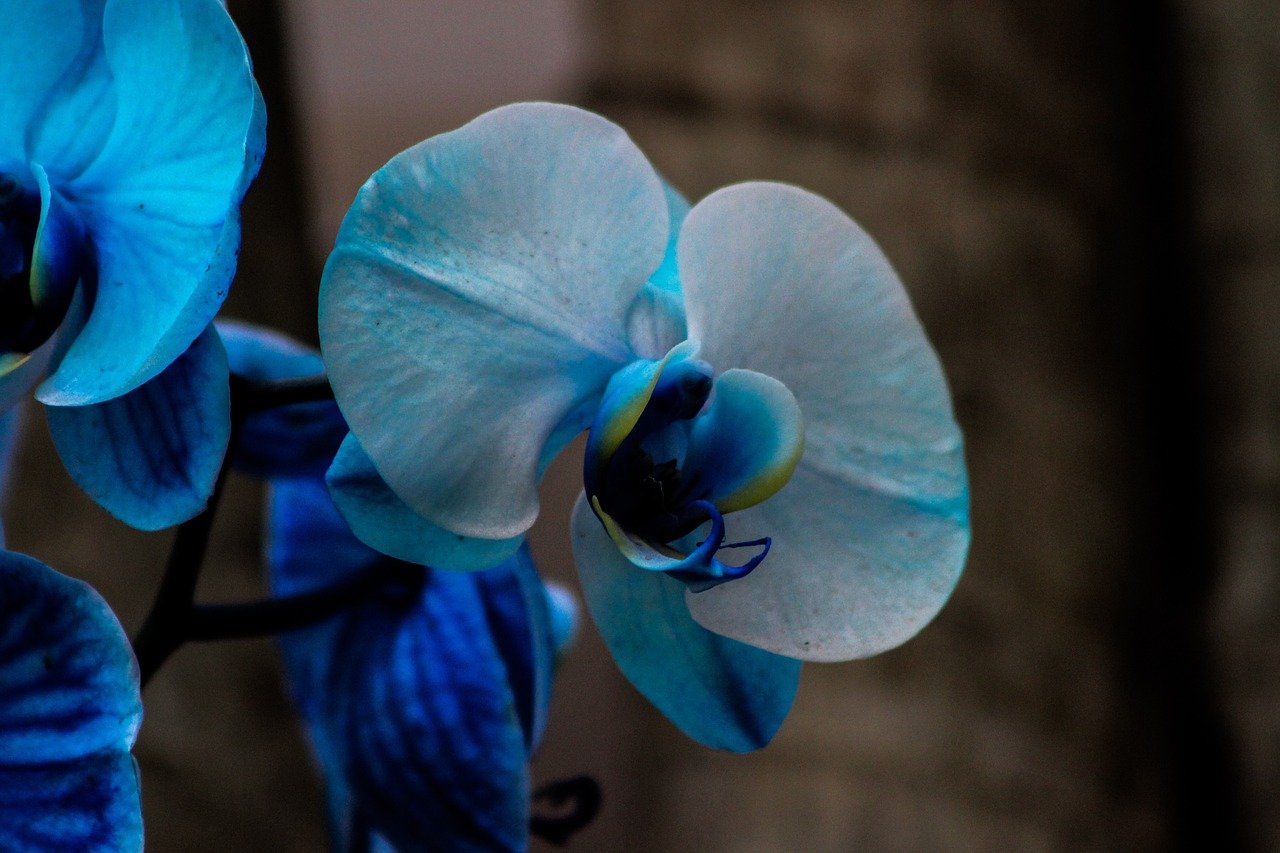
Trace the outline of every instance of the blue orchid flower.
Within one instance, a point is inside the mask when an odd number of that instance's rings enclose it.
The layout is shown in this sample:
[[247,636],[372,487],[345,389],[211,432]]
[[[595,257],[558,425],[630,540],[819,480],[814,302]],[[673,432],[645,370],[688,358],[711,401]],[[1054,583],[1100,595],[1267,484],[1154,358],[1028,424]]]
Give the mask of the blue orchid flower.
[[553,662],[573,617],[561,597],[547,594],[525,548],[500,566],[476,573],[451,573],[400,563],[366,547],[350,533],[319,477],[274,480],[271,489],[271,575],[273,591],[283,596],[308,592],[362,572],[399,568],[396,580],[322,625],[280,636],[280,642],[296,701],[327,777],[333,833],[339,849],[348,849],[354,832],[380,839],[400,850],[484,851],[525,849],[530,818],[528,760],[545,726]]
[[940,610],[961,573],[969,541],[967,474],[945,378],[897,276],[872,239],[830,202],[796,187],[753,182],[721,189],[691,208],[662,181],[622,129],[593,113],[554,104],[519,104],[496,110],[396,156],[363,187],[344,222],[321,283],[321,348],[339,405],[371,466],[406,508],[454,537],[455,549],[517,540],[538,515],[537,483],[547,464],[575,434],[590,429],[572,541],[588,608],[626,676],[682,729],[703,743],[734,751],[767,743],[790,708],[802,660],[837,661],[873,655],[910,639]]
[[229,433],[225,354],[207,327],[224,300],[233,274],[240,240],[238,207],[264,153],[265,112],[242,39],[219,0],[0,0],[0,73],[6,82],[0,93],[0,412],[10,408],[31,389],[50,409],[50,427],[68,469],[89,494],[126,522],[148,529],[171,525],[199,512],[210,493]]

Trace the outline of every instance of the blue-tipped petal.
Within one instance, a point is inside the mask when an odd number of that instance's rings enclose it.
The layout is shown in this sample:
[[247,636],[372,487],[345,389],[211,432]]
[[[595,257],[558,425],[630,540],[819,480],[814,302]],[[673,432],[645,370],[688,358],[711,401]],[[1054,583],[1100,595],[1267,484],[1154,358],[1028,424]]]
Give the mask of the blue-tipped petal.
[[730,539],[772,536],[774,548],[763,565],[747,577],[688,598],[693,617],[709,629],[782,654],[813,660],[842,660],[870,655],[905,641],[929,621],[947,599],[962,569],[968,545],[968,495],[961,436],[953,416],[944,376],[898,278],[874,242],[852,220],[824,199],[789,185],[756,183],[725,187],[693,208],[680,231],[678,258],[691,336],[702,342],[701,356],[718,367],[742,367],[779,379],[793,393],[805,420],[805,451],[789,484],[763,505],[728,517]]
[[365,185],[344,222],[321,284],[321,345],[339,403],[356,436],[392,489],[415,511],[442,527],[464,535],[498,539],[520,535],[532,524],[538,509],[536,483],[544,461],[573,431],[557,427],[589,410],[613,372],[631,358],[625,325],[631,302],[661,262],[668,233],[667,206],[659,177],[623,131],[603,118],[572,107],[550,104],[515,104],[484,114],[459,130],[429,139],[393,159]]
[[142,842],[139,793],[135,767],[129,751],[135,740],[142,712],[137,668],[127,638],[107,604],[86,584],[66,577],[32,559],[8,552],[0,552],[0,849],[140,850]]
[[678,345],[658,360],[636,360],[617,371],[610,379],[601,398],[592,423],[584,458],[584,480],[589,494],[596,493],[611,458],[635,428],[651,399],[665,369],[670,365],[693,360],[698,352],[697,343],[688,341]]
[[56,405],[85,405],[121,396],[157,374],[182,353],[205,328],[224,299],[229,285],[236,246],[234,224],[248,171],[259,161],[260,102],[244,43],[218,0],[109,0],[103,16],[103,49],[118,98],[115,122],[97,157],[64,187],[76,199],[98,260],[98,287],[90,319],[54,373],[37,389],[41,401]]
[[215,330],[210,326],[188,351],[159,376],[125,396],[95,405],[79,407],[48,407],[50,431],[68,472],[94,500],[125,523],[144,530],[157,530],[183,522],[203,510],[213,490],[225,455],[230,434],[230,400],[226,354]]
[[[231,454],[231,463],[238,469],[261,478],[312,475],[320,476],[330,464],[348,431],[345,422],[333,401],[319,401],[272,408],[252,414],[245,419]],[[219,321],[216,325],[226,350],[231,373],[256,381],[268,382],[324,376],[324,369],[319,354],[284,336],[269,330],[237,322]]]
[[470,571],[487,569],[508,558],[519,548],[522,537],[495,540],[460,536],[435,525],[418,515],[389,488],[352,434],[342,442],[326,478],[334,501],[357,536],[373,549],[406,562],[431,565],[440,569]]
[[712,633],[696,623],[685,608],[685,584],[659,573],[637,570],[616,548],[581,497],[573,514],[572,541],[586,605],[622,672],[650,701],[689,736],[708,746],[738,752],[760,748],[769,742],[789,711],[798,685],[800,663]]

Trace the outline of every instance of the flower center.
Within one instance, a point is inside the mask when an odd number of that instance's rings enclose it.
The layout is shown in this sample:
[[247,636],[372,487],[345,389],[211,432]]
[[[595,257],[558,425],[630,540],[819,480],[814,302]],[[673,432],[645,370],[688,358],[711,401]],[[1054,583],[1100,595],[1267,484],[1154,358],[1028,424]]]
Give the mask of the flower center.
[[710,518],[706,511],[692,505],[706,496],[699,486],[697,471],[684,471],[691,422],[707,402],[713,387],[712,369],[701,361],[685,360],[668,366],[662,372],[638,421],[616,449],[599,479],[596,493],[601,503],[624,528],[647,540],[666,543],[686,535]]
[[48,203],[54,198],[46,187],[43,194],[35,178],[24,180],[15,174],[0,172],[0,376],[20,364],[56,332],[70,306],[79,276],[84,242],[82,228],[65,203],[59,202],[45,209],[42,198]]
[[[757,504],[786,484],[803,447],[803,432],[794,398],[777,380],[748,371],[729,371],[717,379],[708,364],[693,357],[694,344],[680,344],[662,362],[637,361],[615,375],[606,391],[589,437],[583,481],[593,509],[618,548],[639,567],[667,572],[697,591],[743,576],[761,563],[772,544],[769,536],[726,545],[723,514]],[[749,546],[762,549],[741,565],[729,565],[715,558],[718,550]],[[698,533],[709,522],[705,536]]]
[[39,195],[25,191],[13,178],[0,173],[0,352],[30,352],[43,341],[35,341],[35,313],[30,287],[30,270],[40,215]]

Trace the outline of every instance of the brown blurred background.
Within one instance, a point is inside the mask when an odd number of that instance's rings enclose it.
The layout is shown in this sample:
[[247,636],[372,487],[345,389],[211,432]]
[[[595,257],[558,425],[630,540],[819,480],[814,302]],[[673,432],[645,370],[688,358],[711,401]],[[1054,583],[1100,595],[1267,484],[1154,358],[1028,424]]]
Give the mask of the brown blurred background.
[[[694,199],[722,184],[755,177],[791,181],[829,196],[875,234],[899,269],[949,372],[972,466],[974,542],[970,564],[949,607],[917,640],[869,662],[807,667],[795,709],[772,746],[751,756],[718,755],[687,740],[625,684],[588,623],[559,684],[551,730],[534,770],[539,781],[586,771],[604,783],[605,809],[572,849],[701,851],[1280,848],[1280,309],[1280,6],[1263,0],[1104,3],[991,0],[540,0],[518,3],[489,0],[231,0],[254,55],[271,114],[267,162],[248,202],[242,272],[226,310],[313,339],[317,275],[344,209],[366,175],[403,147],[509,100],[556,98],[586,105],[625,125],[662,173]],[[149,850],[316,850],[324,846],[320,792],[284,698],[273,645],[260,641],[184,648],[147,689],[141,760]],[[92,506],[61,472],[37,413],[29,422],[18,491],[8,513],[11,545],[98,584],[131,630],[139,624],[156,583],[169,537],[130,533]],[[212,600],[260,595],[258,488],[237,478],[221,516],[201,595]],[[579,462],[563,457],[553,469],[533,545],[549,575],[571,578],[566,525]]]

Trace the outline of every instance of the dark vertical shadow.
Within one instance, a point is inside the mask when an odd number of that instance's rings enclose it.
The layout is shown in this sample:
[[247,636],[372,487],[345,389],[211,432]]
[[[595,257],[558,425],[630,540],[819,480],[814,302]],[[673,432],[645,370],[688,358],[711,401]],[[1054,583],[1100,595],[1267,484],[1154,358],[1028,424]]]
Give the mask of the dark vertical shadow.
[[1128,583],[1129,595],[1119,628],[1131,682],[1145,707],[1153,709],[1154,739],[1165,759],[1165,795],[1170,843],[1177,849],[1247,849],[1239,796],[1238,765],[1216,687],[1207,630],[1208,604],[1217,576],[1218,554],[1214,539],[1220,524],[1211,449],[1216,433],[1207,314],[1212,296],[1198,252],[1184,63],[1182,23],[1173,2],[1141,1],[1107,5],[1118,37],[1122,125],[1116,130],[1133,200],[1134,220],[1118,238],[1127,242],[1123,256],[1134,259],[1132,285],[1120,327],[1131,335],[1127,349],[1136,382],[1138,422],[1136,470],[1142,472],[1140,533],[1144,550]]
[[243,241],[237,279],[226,305],[229,314],[266,324],[307,341],[316,341],[316,315],[320,265],[312,255],[308,242],[312,230],[311,203],[305,176],[304,148],[281,0],[231,0],[228,5],[249,47],[257,79],[266,103],[268,144],[262,169],[243,206]]

